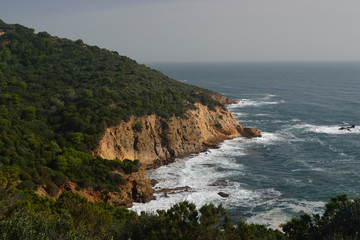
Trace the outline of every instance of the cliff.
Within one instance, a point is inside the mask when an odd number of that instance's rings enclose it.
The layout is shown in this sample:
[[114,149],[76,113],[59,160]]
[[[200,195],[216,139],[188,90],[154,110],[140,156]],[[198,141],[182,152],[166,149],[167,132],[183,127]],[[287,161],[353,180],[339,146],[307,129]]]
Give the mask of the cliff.
[[106,131],[100,142],[99,147],[94,151],[94,155],[107,159],[139,159],[142,164],[148,167],[155,167],[164,162],[179,157],[183,157],[193,153],[202,151],[226,139],[242,136],[251,137],[246,129],[241,126],[231,112],[220,107],[215,107],[214,111],[207,109],[209,108],[198,103],[195,110],[188,110],[186,114],[186,118],[173,117],[168,120],[162,118],[155,115],[150,115],[142,117],[131,117],[130,121],[121,123],[117,126],[106,129]]
[[[186,114],[186,118],[174,117],[169,119],[165,119],[155,115],[149,115],[142,117],[131,117],[128,122],[123,122],[116,126],[108,128],[102,138],[98,148],[92,153],[96,156],[100,156],[106,159],[139,159],[143,166],[147,168],[152,168],[157,167],[172,161],[174,158],[187,156],[187,155],[205,150],[210,147],[213,147],[221,141],[241,136],[250,138],[261,136],[259,130],[250,128],[243,128],[234,116],[230,111],[217,106],[212,110],[205,106],[197,103],[195,110],[188,110]],[[150,181],[147,179],[145,171],[137,173],[136,178],[130,182],[135,186],[142,186],[142,189],[136,189],[136,194],[141,197],[136,197],[130,194],[122,197],[126,203],[131,202],[131,198],[135,201],[145,202],[152,199],[153,192],[151,188]]]

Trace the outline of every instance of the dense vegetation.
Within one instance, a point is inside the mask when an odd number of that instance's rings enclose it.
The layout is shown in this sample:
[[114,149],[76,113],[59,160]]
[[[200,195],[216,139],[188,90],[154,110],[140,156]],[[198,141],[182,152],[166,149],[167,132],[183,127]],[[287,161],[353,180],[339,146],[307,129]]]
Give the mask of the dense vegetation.
[[133,239],[145,240],[150,239],[172,240],[181,239],[227,239],[231,240],[242,239],[285,239],[281,232],[268,229],[261,225],[247,224],[241,221],[236,226],[232,225],[231,221],[223,207],[210,204],[196,210],[195,205],[187,202],[177,204],[167,211],[160,211],[156,214],[143,213],[139,215],[124,208],[116,208],[104,202],[93,203],[77,194],[66,192],[61,195],[55,200],[51,198],[38,196],[31,191],[23,191],[14,189],[11,185],[12,180],[5,175],[0,173],[0,238],[5,240],[20,239],[34,239],[38,240],[47,239]]
[[[89,154],[97,145],[106,127],[128,120],[132,115],[139,116],[154,113],[165,118],[175,115],[183,117],[186,110],[194,107],[193,103],[201,102],[211,108],[221,104],[211,99],[212,92],[172,80],[159,72],[151,69],[117,53],[84,44],[81,40],[73,41],[51,36],[47,32],[34,33],[34,30],[17,24],[7,24],[0,20],[0,167],[10,174],[19,176],[21,182],[17,188],[31,190],[41,185],[45,186],[49,194],[56,195],[58,187],[66,181],[70,180],[82,187],[92,186],[99,189],[118,190],[119,184],[124,183],[124,178],[115,172],[129,172],[137,170],[137,163],[108,162],[100,158],[94,158]],[[141,130],[142,126],[135,125],[134,130]]]

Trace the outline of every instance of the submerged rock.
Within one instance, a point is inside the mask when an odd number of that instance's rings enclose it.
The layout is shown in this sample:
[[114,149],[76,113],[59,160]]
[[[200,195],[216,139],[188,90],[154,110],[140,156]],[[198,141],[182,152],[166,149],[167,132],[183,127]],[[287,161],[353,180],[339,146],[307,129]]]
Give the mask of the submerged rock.
[[210,184],[207,186],[221,186],[225,187],[229,185],[228,184],[226,180],[217,180],[217,181]]

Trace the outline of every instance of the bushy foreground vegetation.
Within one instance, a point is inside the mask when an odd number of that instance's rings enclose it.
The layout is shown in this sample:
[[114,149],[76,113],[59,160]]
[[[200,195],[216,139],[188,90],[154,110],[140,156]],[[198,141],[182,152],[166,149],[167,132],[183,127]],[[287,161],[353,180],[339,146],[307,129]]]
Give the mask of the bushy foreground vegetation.
[[306,214],[302,215],[298,218],[294,218],[283,226],[284,231],[290,239],[302,240],[303,239],[360,239],[360,198],[356,198],[352,200],[348,199],[347,195],[339,195],[336,197],[331,197],[329,202],[325,206],[325,211],[323,215],[315,214],[310,215]]
[[197,210],[194,204],[183,202],[175,205],[167,211],[159,211],[155,214],[143,213],[139,215],[124,208],[116,208],[104,202],[93,203],[77,194],[66,192],[56,199],[40,197],[31,191],[22,191],[7,187],[0,191],[0,239],[8,240],[13,239],[34,239],[38,240],[47,239],[137,239],[141,240],[152,239],[170,240],[183,239],[227,239],[231,240],[242,239],[285,239],[281,232],[268,229],[261,225],[247,224],[241,221],[235,226],[231,225],[231,220],[222,206],[206,205]]
[[[186,110],[194,107],[194,102],[200,102],[211,107],[221,104],[211,99],[212,92],[172,80],[159,72],[151,69],[117,53],[84,44],[81,40],[74,41],[52,36],[45,32],[35,33],[33,29],[27,28],[18,24],[7,24],[0,20],[0,169],[18,177],[20,189],[27,190],[35,189],[39,186],[45,186],[49,195],[56,195],[59,186],[70,179],[81,187],[91,186],[98,189],[117,190],[119,185],[124,182],[124,178],[118,173],[136,171],[138,163],[109,162],[103,159],[92,157],[91,152],[97,145],[105,129],[128,119],[132,116],[141,116],[154,113],[165,118],[173,116],[183,116]],[[137,123],[133,130],[140,131],[143,127]]]
[[264,225],[250,224],[240,221],[234,226],[226,211],[222,206],[204,205],[200,209],[196,209],[195,205],[188,202],[183,202],[175,205],[167,211],[160,210],[155,214],[145,213],[137,214],[124,208],[116,208],[104,202],[93,203],[77,194],[65,192],[56,199],[38,196],[32,191],[26,191],[18,190],[13,187],[13,182],[6,174],[0,173],[0,239],[125,239],[153,240],[200,239],[204,240],[223,239],[233,240],[254,239],[337,239],[359,239],[360,219],[360,198],[349,200],[346,195],[340,195],[332,198],[325,206],[325,212],[321,215],[317,214],[311,215],[306,214],[291,220],[283,226],[283,232],[266,228]]

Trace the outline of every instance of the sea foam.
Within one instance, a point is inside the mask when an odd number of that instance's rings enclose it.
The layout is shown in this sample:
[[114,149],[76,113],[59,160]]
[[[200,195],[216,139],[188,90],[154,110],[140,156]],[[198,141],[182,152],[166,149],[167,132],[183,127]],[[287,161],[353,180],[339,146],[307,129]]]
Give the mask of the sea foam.
[[317,133],[330,134],[359,134],[360,132],[360,131],[359,127],[352,128],[348,130],[339,130],[340,126],[341,127],[343,126],[335,125],[321,125],[301,124],[296,124],[298,125],[294,125],[293,128],[302,129],[304,129],[304,131]]

